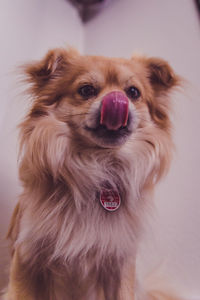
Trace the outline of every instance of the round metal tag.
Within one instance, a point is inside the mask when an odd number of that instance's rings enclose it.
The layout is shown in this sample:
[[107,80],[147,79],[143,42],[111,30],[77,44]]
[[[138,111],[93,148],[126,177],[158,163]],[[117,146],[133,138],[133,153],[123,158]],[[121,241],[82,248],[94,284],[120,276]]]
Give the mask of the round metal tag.
[[119,194],[118,191],[112,190],[102,189],[100,193],[100,202],[101,204],[106,210],[111,212],[115,211],[120,207],[121,203],[121,199]]

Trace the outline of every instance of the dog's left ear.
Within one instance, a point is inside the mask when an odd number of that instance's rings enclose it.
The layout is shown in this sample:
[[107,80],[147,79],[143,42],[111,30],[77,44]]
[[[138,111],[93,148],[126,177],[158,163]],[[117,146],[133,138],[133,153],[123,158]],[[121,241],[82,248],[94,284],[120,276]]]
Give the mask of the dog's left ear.
[[157,58],[149,58],[146,60],[146,64],[148,69],[148,77],[153,87],[154,88],[158,91],[166,91],[174,87],[179,85],[180,81],[179,82],[179,77],[175,74],[173,70],[170,66],[165,60]]
[[181,78],[175,73],[171,67],[165,60],[158,58],[145,58],[143,61],[145,64],[147,72],[147,76],[153,90],[153,95],[147,99],[147,104],[152,118],[157,125],[159,127],[163,129],[168,129],[171,125],[169,117],[169,113],[171,105],[169,94],[173,89],[181,85]]

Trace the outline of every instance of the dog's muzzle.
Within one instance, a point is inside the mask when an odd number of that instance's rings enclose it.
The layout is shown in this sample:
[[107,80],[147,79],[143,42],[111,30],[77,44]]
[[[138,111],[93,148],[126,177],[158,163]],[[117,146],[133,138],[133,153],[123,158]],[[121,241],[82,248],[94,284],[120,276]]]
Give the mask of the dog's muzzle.
[[133,106],[124,92],[120,91],[111,91],[101,98],[101,102],[96,102],[96,106],[93,106],[93,111],[87,117],[86,125],[84,128],[89,134],[95,142],[101,146],[106,147],[110,147],[122,145],[128,139],[135,129],[137,124],[136,120]]
[[109,130],[117,130],[122,127],[126,127],[128,119],[129,107],[129,101],[127,97],[123,92],[117,91],[112,91],[104,96],[102,100],[101,113],[100,124],[105,126]]

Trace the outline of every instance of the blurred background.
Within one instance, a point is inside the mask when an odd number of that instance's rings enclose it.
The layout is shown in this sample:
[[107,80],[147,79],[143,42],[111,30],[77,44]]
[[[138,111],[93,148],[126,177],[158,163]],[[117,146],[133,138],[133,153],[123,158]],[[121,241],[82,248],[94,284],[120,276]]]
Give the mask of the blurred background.
[[7,264],[9,256],[9,251],[5,241],[5,237],[10,218],[20,192],[20,185],[17,175],[17,126],[26,111],[29,101],[23,94],[19,84],[17,67],[25,62],[41,58],[49,48],[71,45],[75,47],[83,54],[129,57],[135,52],[145,54],[149,56],[158,56],[168,60],[176,72],[188,81],[183,92],[174,94],[174,112],[173,116],[174,128],[173,134],[176,147],[176,151],[170,172],[165,180],[159,184],[155,197],[155,209],[150,219],[147,232],[142,242],[138,263],[142,279],[146,277],[153,271],[155,286],[159,281],[164,289],[177,290],[183,299],[194,300],[200,299],[200,141],[199,137],[200,121],[200,26],[198,7],[198,1],[186,0],[79,0],[0,0],[0,36],[1,40],[0,55],[0,185],[0,288],[4,286],[7,280]]

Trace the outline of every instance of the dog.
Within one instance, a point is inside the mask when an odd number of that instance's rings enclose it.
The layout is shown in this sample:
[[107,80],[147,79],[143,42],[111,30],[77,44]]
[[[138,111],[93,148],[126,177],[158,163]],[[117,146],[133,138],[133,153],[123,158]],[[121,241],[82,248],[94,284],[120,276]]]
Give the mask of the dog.
[[151,202],[155,185],[166,173],[169,168],[173,146],[171,131],[170,111],[171,107],[171,93],[180,83],[180,79],[164,59],[141,56],[135,56],[130,59],[95,56],[82,56],[75,49],[51,49],[41,61],[26,65],[24,69],[33,101],[26,117],[20,125],[20,159],[19,174],[23,189],[11,221],[8,236],[11,241],[12,255],[9,284],[6,296],[6,300],[117,300],[156,299],[139,295],[137,284],[135,263],[139,239],[144,229],[145,217]]

